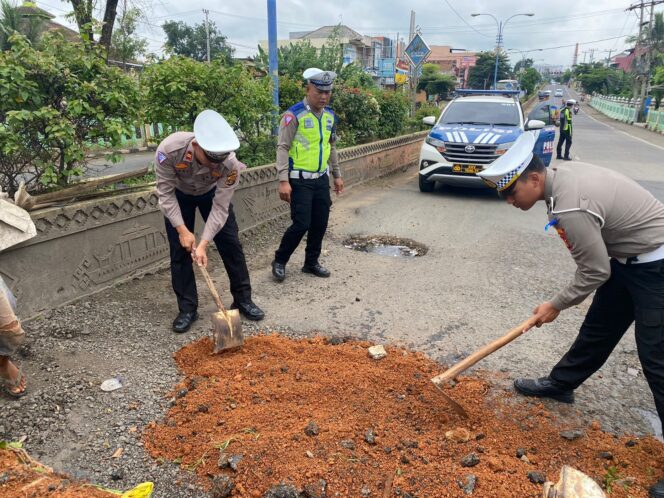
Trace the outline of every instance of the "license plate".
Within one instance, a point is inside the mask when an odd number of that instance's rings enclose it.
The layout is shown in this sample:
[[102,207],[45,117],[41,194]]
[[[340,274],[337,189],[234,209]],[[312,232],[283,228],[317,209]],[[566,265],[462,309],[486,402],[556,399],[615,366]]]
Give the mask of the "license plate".
[[475,174],[483,170],[483,166],[479,165],[468,165],[454,164],[451,170],[455,173]]

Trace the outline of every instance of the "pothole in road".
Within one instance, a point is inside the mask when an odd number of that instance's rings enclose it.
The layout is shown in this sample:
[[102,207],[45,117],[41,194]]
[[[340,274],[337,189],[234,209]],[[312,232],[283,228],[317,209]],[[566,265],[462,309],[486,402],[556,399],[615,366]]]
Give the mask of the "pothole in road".
[[379,236],[354,236],[349,238],[344,242],[344,246],[351,249],[363,252],[372,253],[384,256],[396,258],[410,258],[424,256],[428,250],[426,246],[410,239],[406,239],[387,235]]

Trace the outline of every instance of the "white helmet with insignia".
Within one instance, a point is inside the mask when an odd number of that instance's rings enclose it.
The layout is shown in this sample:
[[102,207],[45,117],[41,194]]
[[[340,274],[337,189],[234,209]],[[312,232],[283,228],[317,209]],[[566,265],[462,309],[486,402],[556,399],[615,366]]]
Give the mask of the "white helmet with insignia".
[[193,128],[196,141],[210,159],[220,158],[239,148],[240,144],[237,136],[230,125],[220,114],[215,111],[207,109],[203,111],[196,117]]
[[328,91],[332,90],[334,80],[337,76],[335,72],[331,71],[324,71],[320,69],[316,68],[309,68],[304,71],[303,76],[308,82],[312,84],[317,88],[322,91]]
[[485,181],[485,183],[500,192],[506,189],[516,181],[522,172],[526,169],[533,157],[533,150],[536,140],[532,132],[524,132],[508,150],[486,169],[476,174]]

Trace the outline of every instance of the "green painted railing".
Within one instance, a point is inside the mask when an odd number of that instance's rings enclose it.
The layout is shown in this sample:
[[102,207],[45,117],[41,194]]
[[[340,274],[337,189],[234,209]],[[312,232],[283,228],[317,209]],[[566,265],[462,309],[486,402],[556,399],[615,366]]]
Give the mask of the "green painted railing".
[[636,105],[632,103],[619,100],[613,97],[597,96],[592,96],[590,103],[591,106],[600,112],[612,118],[623,122],[632,124],[635,120],[637,109]]
[[658,110],[658,111],[651,109],[648,114],[646,125],[648,129],[652,130],[657,132],[664,133],[664,110]]

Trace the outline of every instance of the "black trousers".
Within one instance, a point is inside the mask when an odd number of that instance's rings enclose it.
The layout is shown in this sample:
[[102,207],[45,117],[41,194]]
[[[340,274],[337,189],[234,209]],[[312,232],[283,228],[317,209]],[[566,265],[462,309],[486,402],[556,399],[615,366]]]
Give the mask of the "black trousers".
[[641,264],[624,265],[612,258],[611,263],[612,276],[597,290],[590,308],[580,329],[579,334],[570,349],[553,369],[550,375],[552,379],[572,389],[580,385],[603,365],[630,325],[635,321],[635,334],[639,358],[646,378],[654,397],[656,407],[660,420],[664,421],[664,260]]
[[569,154],[572,143],[572,135],[570,131],[564,131],[560,130],[559,139],[557,146],[557,157],[561,157],[561,154],[563,143],[565,143],[565,153],[564,158],[570,158]]
[[[221,231],[213,239],[224,265],[230,281],[230,290],[235,302],[244,302],[251,299],[251,287],[248,269],[238,234],[238,227],[233,208],[231,203],[227,220]],[[181,312],[195,311],[198,306],[198,298],[191,254],[184,249],[180,243],[178,233],[169,221],[165,219],[166,230],[170,248],[172,286],[177,298],[178,307]],[[215,190],[199,196],[189,195],[176,190],[176,195],[186,227],[193,233],[195,226],[195,213],[197,207],[203,219],[207,220],[212,207]]]
[[297,247],[305,234],[307,234],[307,241],[305,255],[305,265],[310,266],[317,264],[321,252],[323,239],[327,228],[331,203],[329,178],[327,174],[317,179],[290,179],[290,184],[292,188],[291,201],[291,215],[292,223],[283,236],[279,247],[275,253],[275,261],[286,264]]

